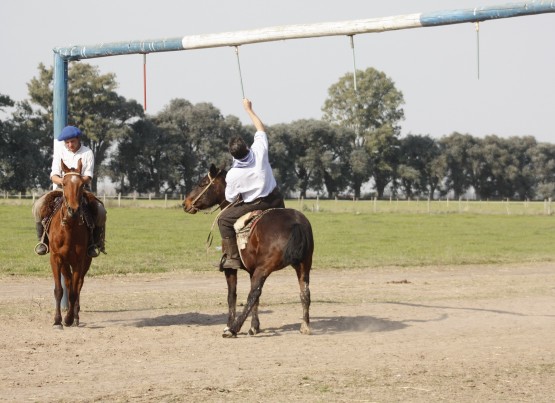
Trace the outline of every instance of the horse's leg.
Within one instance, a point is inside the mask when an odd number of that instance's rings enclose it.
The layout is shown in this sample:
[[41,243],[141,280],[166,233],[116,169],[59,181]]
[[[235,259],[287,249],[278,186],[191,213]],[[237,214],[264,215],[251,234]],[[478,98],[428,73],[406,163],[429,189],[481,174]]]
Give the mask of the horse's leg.
[[300,329],[300,333],[309,335],[311,333],[309,325],[310,323],[309,315],[309,311],[311,300],[309,285],[309,278],[311,262],[305,261],[299,264],[293,266],[297,274],[299,284],[300,288],[300,298],[303,310],[303,317]]
[[[255,335],[259,333],[260,331],[260,323],[258,314],[259,300],[260,299],[257,299],[253,306],[252,310],[251,311],[251,326],[248,332],[248,335]],[[250,276],[251,282],[252,284],[252,273]]]
[[228,334],[224,333],[224,337],[235,337],[241,328],[247,317],[253,308],[258,305],[258,302],[262,292],[262,288],[267,277],[266,273],[262,270],[255,270],[255,271],[251,278],[251,289],[248,296],[246,305],[242,313],[238,316],[230,327]]
[[255,303],[251,311],[251,326],[248,332],[248,335],[255,335],[259,333],[260,331],[260,323],[258,314],[259,300],[259,298]]
[[83,270],[80,272],[78,285],[77,290],[77,296],[74,310],[75,314],[75,321],[74,325],[79,326],[80,299],[80,296],[84,281],[85,276],[89,269],[92,261],[92,258],[88,257],[85,258],[85,262]]
[[66,285],[66,289],[68,293],[68,310],[65,316],[64,321],[64,326],[72,326],[74,322],[75,307],[76,297],[77,293],[76,288],[78,284],[78,272],[76,271],[71,272],[70,264],[65,266],[64,275]]
[[235,320],[236,316],[237,285],[237,269],[225,269],[225,275],[228,288],[228,295],[227,299],[228,305],[228,315],[227,324],[224,330],[223,337],[229,337],[233,335],[227,336],[226,335]]
[[63,295],[63,291],[61,281],[61,264],[54,254],[51,253],[50,258],[54,281],[54,293],[56,304],[55,313],[55,317],[53,327],[57,329],[63,330],[62,322],[61,307],[61,302]]
[[84,280],[84,276],[82,274],[82,270],[77,271],[79,272],[74,273],[74,280],[75,294],[76,296],[74,306],[74,321],[73,326],[79,326],[80,299],[80,294],[83,284]]

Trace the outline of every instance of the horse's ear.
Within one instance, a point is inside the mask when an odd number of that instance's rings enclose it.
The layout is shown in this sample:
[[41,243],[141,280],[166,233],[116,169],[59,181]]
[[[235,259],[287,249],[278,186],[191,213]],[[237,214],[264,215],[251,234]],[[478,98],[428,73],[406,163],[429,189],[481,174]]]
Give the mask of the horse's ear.
[[63,161],[62,159],[61,161],[61,167],[63,172],[66,173],[70,171],[70,170]]
[[82,172],[82,160],[81,158],[78,160],[77,171],[80,175]]
[[218,170],[214,164],[212,163],[209,169],[210,175],[213,177],[217,175],[218,171]]

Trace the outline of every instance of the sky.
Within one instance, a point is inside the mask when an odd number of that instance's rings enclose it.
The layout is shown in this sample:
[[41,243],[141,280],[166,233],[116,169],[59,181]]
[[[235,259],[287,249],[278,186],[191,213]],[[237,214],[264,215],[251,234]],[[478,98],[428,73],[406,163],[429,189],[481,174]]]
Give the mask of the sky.
[[[440,138],[456,131],[479,137],[493,134],[503,137],[532,135],[540,142],[555,143],[555,13],[481,22],[479,34],[479,57],[475,27],[472,23],[356,35],[354,39],[356,67],[361,70],[372,67],[385,73],[403,94],[405,119],[400,122],[402,135],[417,134]],[[0,93],[20,101],[28,98],[27,83],[38,74],[38,64],[53,65],[53,48],[150,39],[177,38],[190,35],[228,32],[285,25],[366,19],[444,10],[465,9],[503,4],[508,1],[394,0],[232,0],[172,1],[120,0],[73,1],[67,0],[1,0],[0,7]],[[348,37],[334,36],[262,43],[241,46],[239,52],[245,96],[252,100],[254,110],[266,124],[288,123],[300,119],[320,119],[328,88],[344,75],[353,71],[353,56]],[[148,54],[147,59],[147,114],[157,114],[174,98],[184,98],[193,103],[210,102],[224,114],[238,116],[245,124],[250,122],[242,106],[241,82],[234,47],[217,48]],[[143,55],[126,55],[86,60],[85,62],[98,66],[101,74],[115,73],[120,95],[143,104]]]

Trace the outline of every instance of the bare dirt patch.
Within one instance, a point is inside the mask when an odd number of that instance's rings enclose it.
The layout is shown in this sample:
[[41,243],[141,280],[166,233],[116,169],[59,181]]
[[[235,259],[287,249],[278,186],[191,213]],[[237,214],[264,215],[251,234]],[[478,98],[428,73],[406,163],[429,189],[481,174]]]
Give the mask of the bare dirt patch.
[[[53,331],[53,282],[49,279],[0,277],[0,401],[301,401],[306,402],[349,401],[508,401],[551,402],[555,400],[555,263],[500,266],[392,268],[340,271],[314,269],[312,276],[311,337],[299,334],[301,312],[297,282],[292,268],[271,275],[264,288],[260,308],[262,334],[247,337],[248,322],[235,340],[220,337],[226,321],[226,286],[222,273],[175,273],[159,275],[87,277],[82,295],[81,326]],[[246,272],[240,275],[239,301],[245,301],[248,287]]]

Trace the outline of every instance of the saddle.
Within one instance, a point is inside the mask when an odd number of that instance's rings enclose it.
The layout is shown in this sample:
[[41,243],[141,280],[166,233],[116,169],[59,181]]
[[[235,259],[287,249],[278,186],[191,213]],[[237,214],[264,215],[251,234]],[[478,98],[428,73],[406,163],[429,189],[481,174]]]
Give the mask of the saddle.
[[245,249],[249,237],[252,231],[258,222],[265,214],[274,209],[260,210],[256,210],[247,213],[242,216],[235,222],[234,227],[236,233],[237,241],[238,246],[240,250]]
[[[50,222],[55,213],[60,209],[63,201],[63,194],[62,190],[54,190],[46,194],[45,199],[40,211],[40,217],[43,217],[42,222],[44,227],[48,228]],[[95,203],[92,202],[96,201],[102,203],[94,194],[84,191],[81,203],[81,207],[83,214],[83,219],[87,226],[91,231],[95,226],[94,224],[97,213],[97,208]]]

